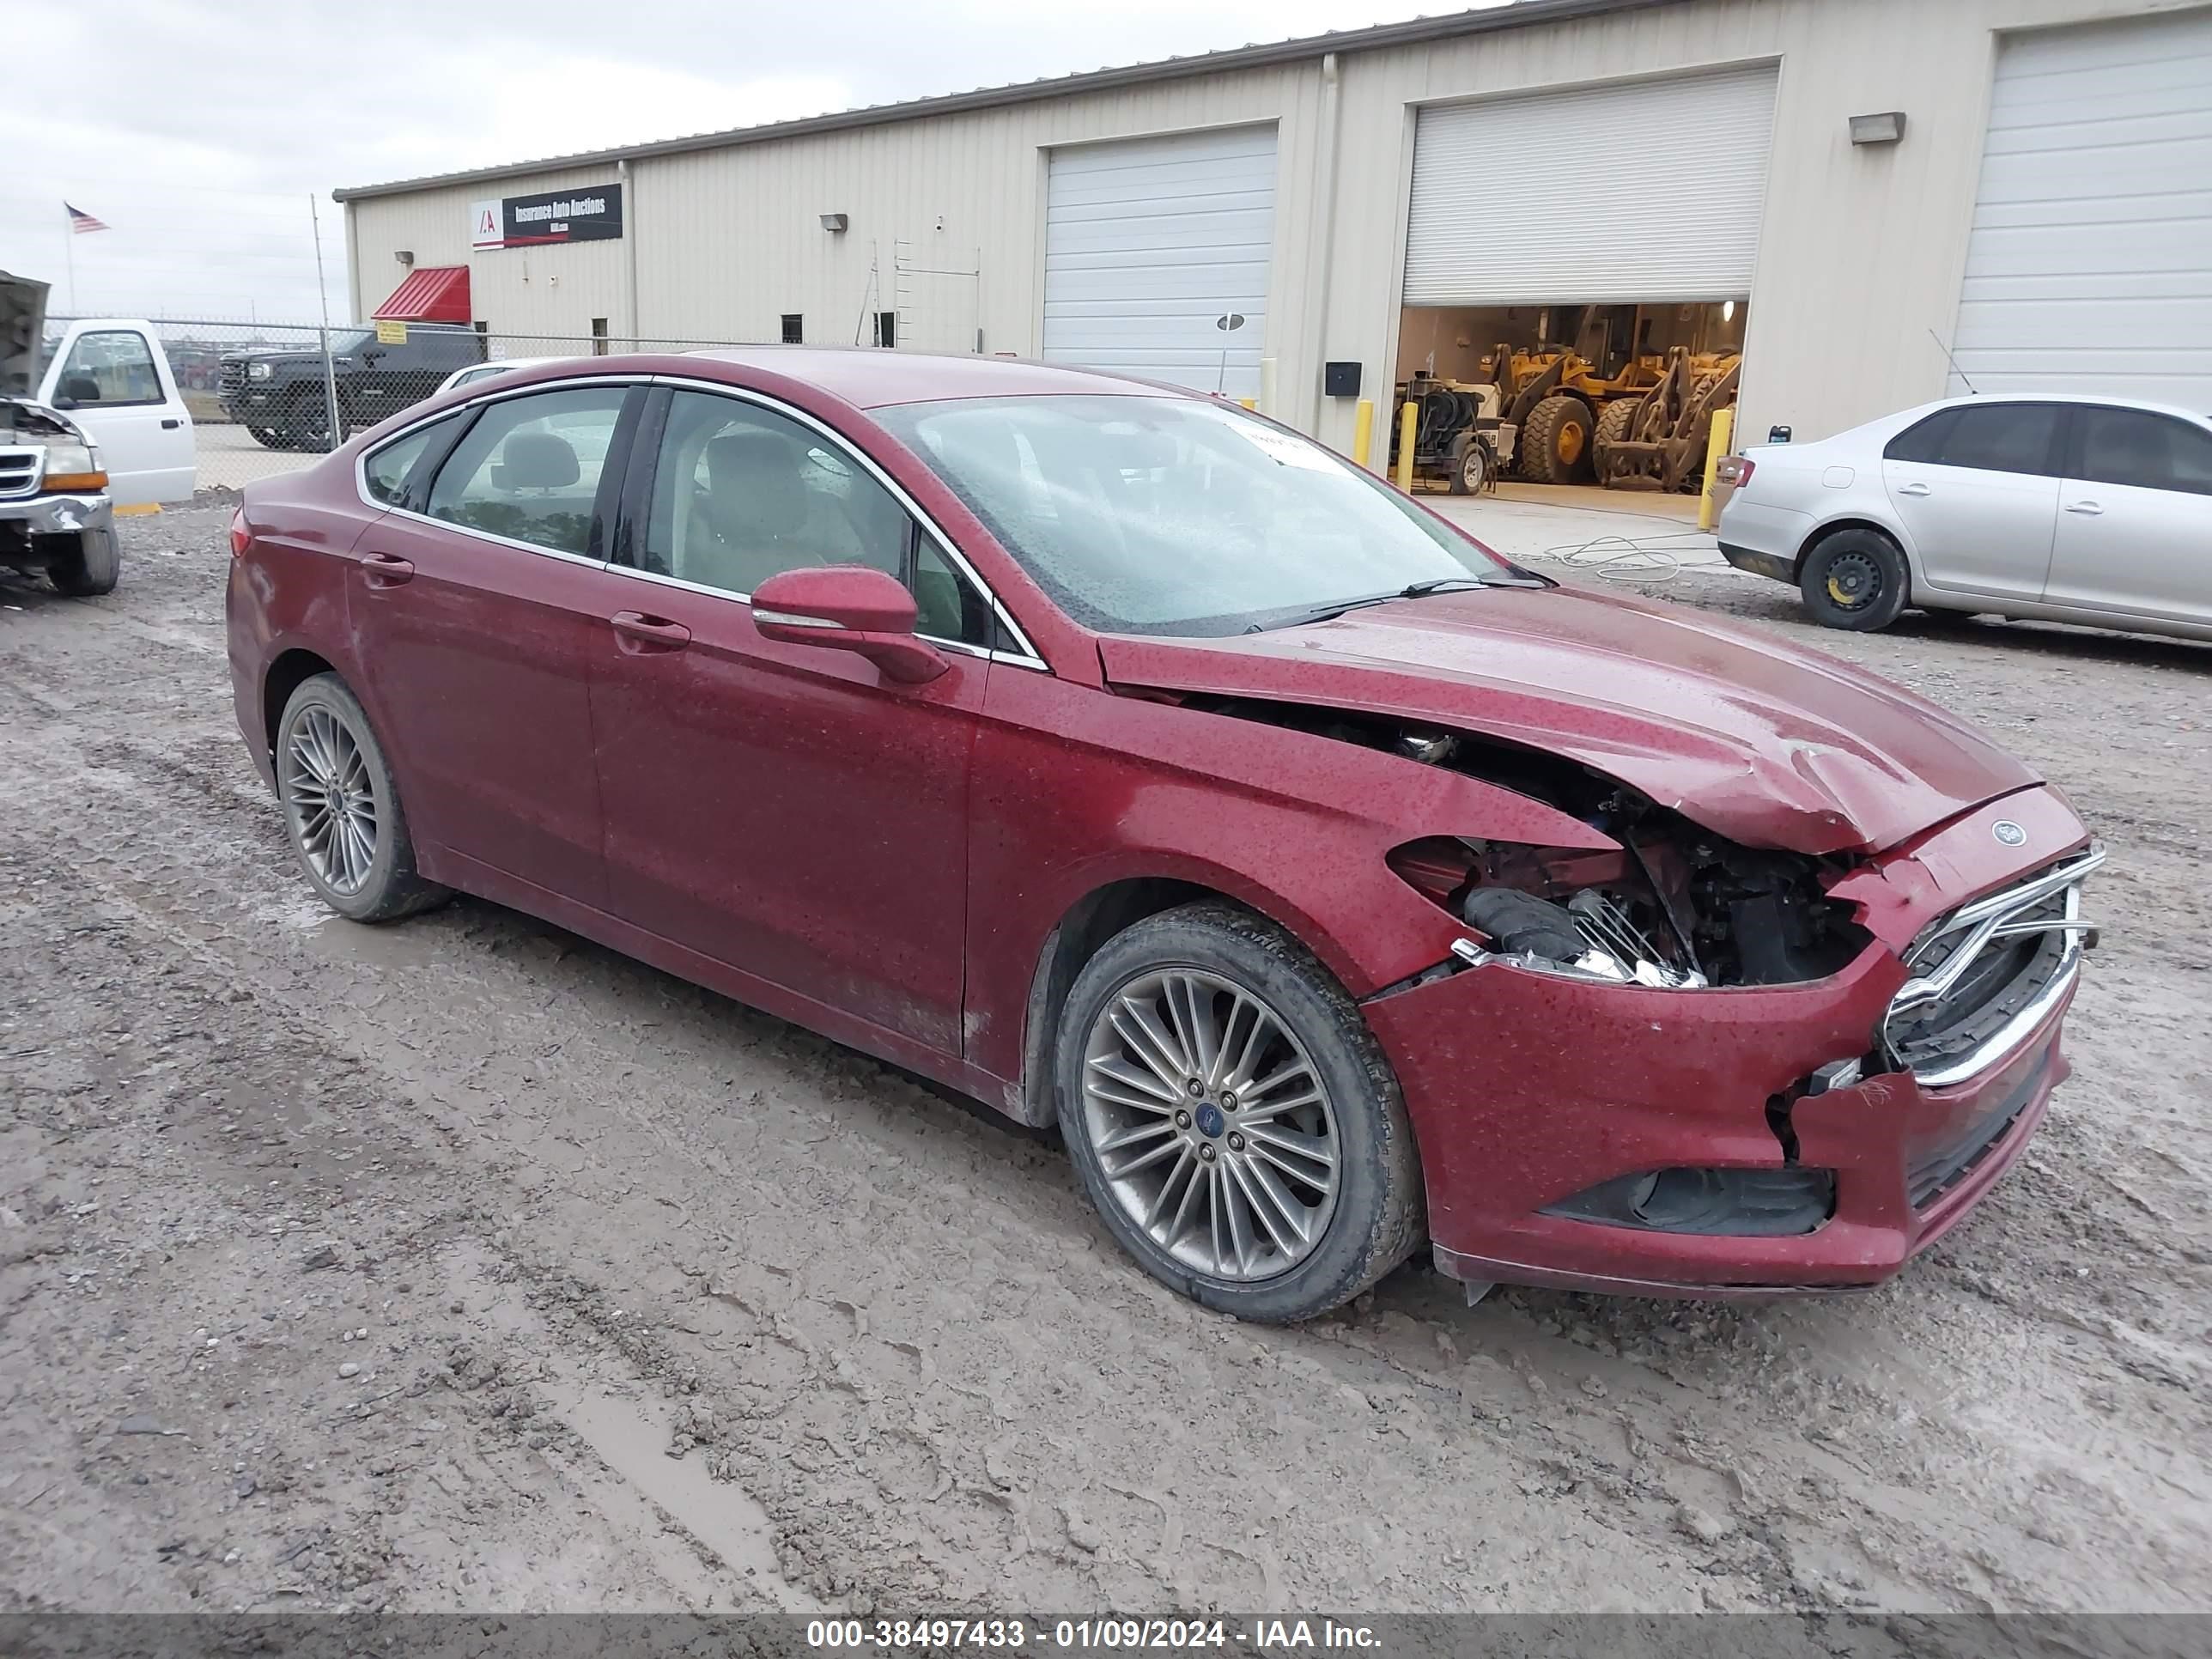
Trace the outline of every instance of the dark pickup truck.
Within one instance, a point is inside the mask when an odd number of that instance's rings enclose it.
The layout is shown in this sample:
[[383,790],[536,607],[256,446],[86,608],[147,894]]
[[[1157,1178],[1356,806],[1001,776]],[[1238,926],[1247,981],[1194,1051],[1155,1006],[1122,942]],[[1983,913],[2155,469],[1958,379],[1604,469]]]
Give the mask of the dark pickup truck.
[[[410,324],[404,343],[380,343],[374,328],[332,330],[331,343],[341,428],[337,441],[428,397],[456,369],[485,360],[485,337],[470,328]],[[259,349],[223,354],[221,362],[219,398],[225,413],[266,447],[325,450],[336,446],[330,428],[324,360],[319,350],[311,344]]]

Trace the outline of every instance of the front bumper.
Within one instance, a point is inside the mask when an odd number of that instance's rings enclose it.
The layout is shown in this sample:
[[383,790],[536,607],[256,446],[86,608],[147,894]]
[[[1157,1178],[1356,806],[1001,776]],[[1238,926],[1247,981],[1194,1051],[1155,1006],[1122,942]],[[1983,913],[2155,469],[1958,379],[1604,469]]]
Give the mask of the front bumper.
[[[1606,986],[1489,963],[1366,1003],[1363,1012],[1397,1073],[1421,1153],[1437,1265],[1458,1279],[1637,1294],[1717,1297],[1862,1289],[1881,1283],[1957,1224],[2020,1156],[2069,1069],[2060,1028],[2075,990],[2079,963],[1971,1078],[1936,1088],[1904,1070],[1881,1071],[1850,1087],[1806,1092],[1820,1067],[1876,1053],[1891,1002],[1909,975],[1899,951],[1917,932],[1980,891],[2019,879],[2021,869],[1991,868],[1988,821],[2004,815],[2036,827],[2045,863],[2079,822],[2047,791],[1996,802],[1853,879],[1874,942],[1839,975],[1808,984],[1695,991]],[[1834,1207],[1813,1231],[1784,1237],[1674,1231],[1545,1212],[1606,1182],[1666,1169],[1772,1170],[1795,1166],[1834,1172]]]
[[112,508],[110,498],[104,493],[52,494],[0,501],[0,523],[19,524],[28,535],[69,535],[87,530],[105,531],[112,528]]

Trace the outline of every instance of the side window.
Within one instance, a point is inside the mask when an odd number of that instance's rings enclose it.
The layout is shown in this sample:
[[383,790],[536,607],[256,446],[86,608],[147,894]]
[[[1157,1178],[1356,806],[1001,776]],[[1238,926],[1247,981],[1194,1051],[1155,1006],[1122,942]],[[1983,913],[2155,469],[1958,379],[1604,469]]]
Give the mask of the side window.
[[441,469],[427,504],[428,514],[461,526],[579,556],[587,555],[596,494],[625,396],[622,386],[592,386],[536,393],[489,404]]
[[82,333],[73,344],[56,383],[56,396],[70,406],[90,407],[161,404],[165,400],[149,342],[136,330],[108,330]]
[[1958,408],[1955,422],[1943,439],[1936,461],[1942,465],[2017,474],[2053,475],[2052,452],[2061,410],[2057,405],[2026,404],[1992,404]]
[[902,577],[914,528],[902,508],[878,484],[811,429],[773,411],[733,398],[678,390],[671,399],[647,519],[642,562],[647,568],[744,597],[781,571],[812,566],[858,563]]
[[2149,411],[2110,408],[2087,408],[2081,410],[2081,476],[2086,480],[2118,485],[2212,495],[2212,434],[2171,417]]
[[403,505],[410,474],[425,453],[441,442],[464,416],[459,414],[420,428],[380,447],[364,458],[363,476],[368,492],[372,498],[386,506]]
[[1919,422],[1893,438],[1884,450],[1886,460],[1936,465],[1943,441],[1955,424],[1961,410],[1949,407]]

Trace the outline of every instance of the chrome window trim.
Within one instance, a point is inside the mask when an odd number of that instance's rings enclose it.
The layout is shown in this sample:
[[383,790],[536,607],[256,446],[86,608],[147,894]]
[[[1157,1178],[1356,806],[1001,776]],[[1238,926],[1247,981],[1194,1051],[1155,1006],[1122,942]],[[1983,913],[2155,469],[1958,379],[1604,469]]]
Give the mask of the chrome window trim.
[[[883,468],[842,434],[811,414],[762,392],[722,382],[665,374],[650,377],[650,384],[723,396],[751,404],[809,428],[866,471],[927,534],[948,562],[982,595],[995,619],[1019,645],[1019,652],[1006,653],[919,633],[917,636],[933,644],[955,647],[994,661],[1051,673],[1051,669],[990,586],[928,514]],[[751,605],[751,595],[693,583],[623,565],[610,567]]]

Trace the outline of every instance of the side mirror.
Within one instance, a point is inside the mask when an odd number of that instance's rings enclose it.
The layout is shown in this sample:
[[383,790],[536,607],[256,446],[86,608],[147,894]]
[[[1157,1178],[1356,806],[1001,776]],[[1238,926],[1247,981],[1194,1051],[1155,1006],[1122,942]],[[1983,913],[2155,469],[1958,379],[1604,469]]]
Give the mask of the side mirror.
[[783,572],[763,581],[752,595],[753,621],[761,635],[781,642],[851,651],[874,662],[888,680],[918,685],[936,678],[951,666],[947,658],[915,635],[916,604],[905,586],[884,571],[860,565],[802,568]]

